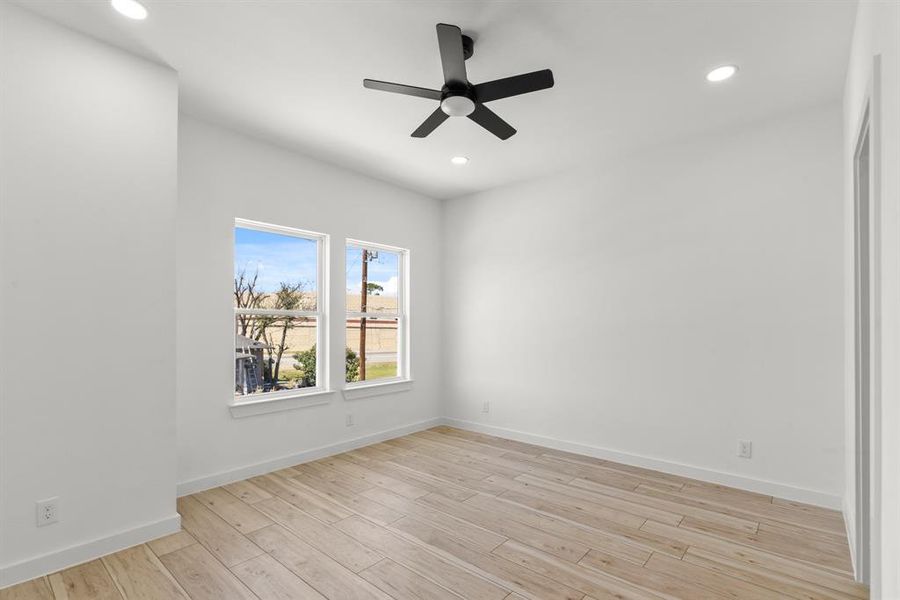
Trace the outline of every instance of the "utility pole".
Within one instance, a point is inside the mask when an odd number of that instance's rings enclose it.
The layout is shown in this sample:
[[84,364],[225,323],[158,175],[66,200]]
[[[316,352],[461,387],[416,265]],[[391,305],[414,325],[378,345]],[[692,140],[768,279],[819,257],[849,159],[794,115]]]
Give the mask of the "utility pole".
[[[359,375],[359,381],[365,381],[366,377],[366,317],[361,317],[360,322]],[[369,256],[367,249],[362,249],[362,263],[361,270],[362,274],[361,293],[361,313],[367,312],[367,268]]]

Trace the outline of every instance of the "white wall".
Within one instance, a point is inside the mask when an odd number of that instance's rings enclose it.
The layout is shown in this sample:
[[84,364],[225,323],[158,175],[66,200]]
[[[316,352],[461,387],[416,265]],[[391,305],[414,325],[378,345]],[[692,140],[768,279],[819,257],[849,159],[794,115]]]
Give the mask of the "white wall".
[[[177,529],[175,506],[175,250],[177,80],[173,72],[51,23],[6,3],[0,3],[0,298],[0,553],[0,586],[50,571]],[[60,523],[38,529],[35,523],[35,500],[60,497]]]
[[[444,260],[447,413],[452,418],[579,445],[577,449],[839,507],[843,486],[843,299],[840,111],[837,105],[812,109],[761,124],[658,149],[614,165],[594,165],[558,176],[445,203]],[[740,439],[753,441],[752,460],[735,457]],[[480,412],[485,401],[491,402],[488,415]]]
[[[873,276],[876,285],[874,318],[881,328],[873,338],[873,360],[876,376],[873,382],[871,455],[873,487],[871,517],[871,590],[873,599],[900,600],[900,370],[896,367],[900,361],[900,2],[874,2],[866,0],[859,3],[844,97],[844,145],[843,167],[845,186],[845,270],[847,309],[845,317],[846,331],[846,467],[845,513],[852,533],[855,529],[855,417],[853,367],[854,352],[853,339],[853,159],[860,121],[866,103],[871,99],[877,107],[874,121],[873,156],[876,171],[873,189],[873,210],[879,219],[873,244]],[[880,77],[874,82],[876,56],[880,63]]]
[[[441,376],[440,269],[440,202],[221,129],[182,115],[179,133],[178,287],[178,445],[180,489],[182,493],[272,469],[283,457],[287,465],[311,456],[308,450],[348,443],[357,438],[426,422],[440,415]],[[330,286],[332,389],[342,387],[345,294],[343,241],[348,237],[410,249],[412,385],[411,391],[348,401],[337,391],[326,405],[234,419],[227,408],[233,396],[233,218],[238,217],[326,233],[331,235]],[[356,425],[345,427],[345,417],[352,412]]]

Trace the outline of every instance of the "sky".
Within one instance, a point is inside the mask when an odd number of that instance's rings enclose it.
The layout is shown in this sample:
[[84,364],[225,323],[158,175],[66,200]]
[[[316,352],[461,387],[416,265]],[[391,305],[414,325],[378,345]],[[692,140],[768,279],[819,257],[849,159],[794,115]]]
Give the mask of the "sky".
[[293,284],[304,282],[306,291],[315,291],[317,287],[317,276],[316,259],[317,245],[314,240],[237,227],[235,227],[235,278],[243,269],[250,278],[258,270],[259,275],[258,282],[260,289],[267,292],[278,291],[281,282]]
[[[379,250],[377,258],[369,262],[367,273],[368,282],[380,284],[385,290],[380,295],[389,296],[397,296],[399,269],[399,254]],[[358,247],[348,246],[346,250],[345,264],[347,285],[346,286],[348,293],[361,293],[361,283],[362,249]]]
[[[298,237],[236,227],[234,260],[235,276],[243,269],[249,276],[258,270],[260,290],[270,292],[278,290],[280,282],[291,283],[304,282],[306,291],[317,290],[316,256],[317,246],[315,241]],[[399,257],[397,253],[381,251],[376,259],[369,261],[368,281],[382,286],[384,290],[381,294],[385,296],[396,296],[399,276]],[[361,289],[362,248],[348,246],[346,250],[346,288],[349,293],[359,293]]]

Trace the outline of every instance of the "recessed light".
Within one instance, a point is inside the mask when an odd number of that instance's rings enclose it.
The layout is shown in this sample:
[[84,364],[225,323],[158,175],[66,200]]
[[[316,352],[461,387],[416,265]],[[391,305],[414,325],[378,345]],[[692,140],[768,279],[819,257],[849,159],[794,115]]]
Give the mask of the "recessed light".
[[111,0],[112,7],[121,14],[129,18],[136,20],[142,20],[146,19],[148,12],[144,6],[135,0]]
[[460,166],[465,165],[469,162],[468,158],[464,156],[455,156],[451,158],[451,162],[452,164]]
[[733,65],[726,65],[715,68],[706,75],[706,79],[711,82],[720,82],[728,79],[734,75],[737,71],[737,67]]

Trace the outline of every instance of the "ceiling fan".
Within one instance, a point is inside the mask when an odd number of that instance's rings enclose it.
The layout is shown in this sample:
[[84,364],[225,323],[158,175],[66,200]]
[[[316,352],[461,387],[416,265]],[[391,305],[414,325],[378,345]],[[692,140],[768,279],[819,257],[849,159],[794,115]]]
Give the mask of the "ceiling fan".
[[411,135],[418,138],[425,138],[449,117],[467,117],[501,139],[506,140],[517,131],[484,104],[488,102],[549,88],[554,85],[552,72],[547,69],[478,84],[469,83],[464,62],[473,55],[474,45],[472,38],[462,34],[460,28],[454,25],[437,24],[436,28],[445,84],[438,90],[368,79],[363,80],[364,87],[371,89],[414,96],[439,101],[440,105]]

